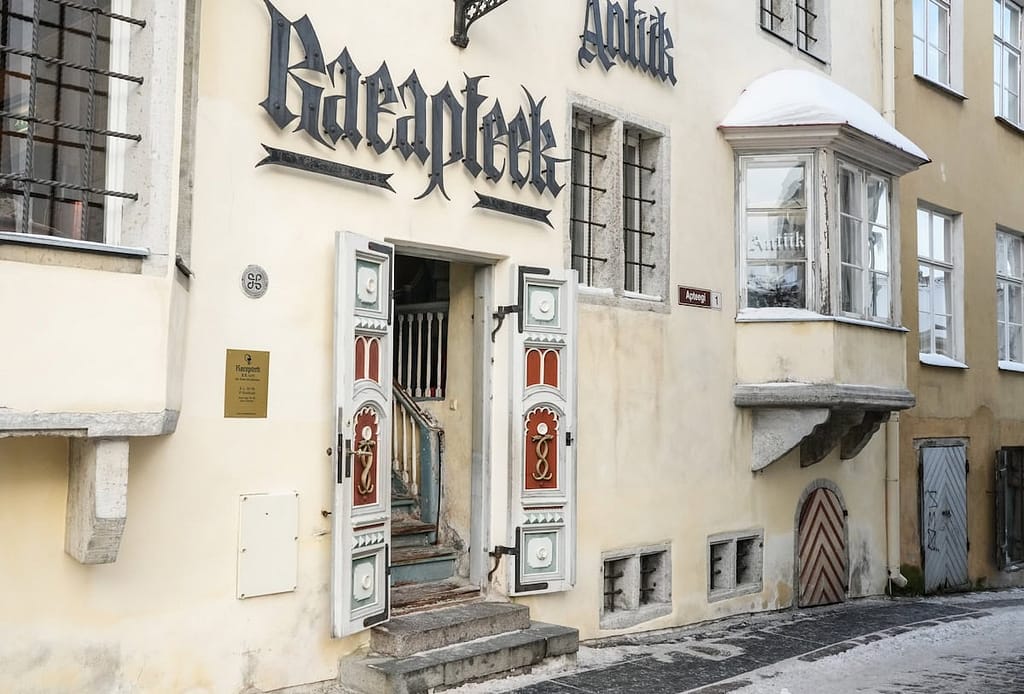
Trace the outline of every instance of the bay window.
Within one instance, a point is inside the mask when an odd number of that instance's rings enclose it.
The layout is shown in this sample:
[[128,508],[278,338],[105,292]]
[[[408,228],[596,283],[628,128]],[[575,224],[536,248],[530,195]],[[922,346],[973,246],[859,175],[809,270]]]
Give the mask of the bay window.
[[[741,156],[739,162],[741,183],[739,192],[743,251],[742,288],[743,306],[748,309],[798,309],[886,324],[894,322],[892,269],[895,265],[891,207],[891,178],[839,158],[829,152],[792,154]],[[836,208],[824,217],[837,220],[837,234],[826,234],[817,211],[830,203]],[[831,168],[826,179],[836,183],[838,196],[829,195],[818,167]],[[818,286],[829,287],[826,292],[813,291]],[[838,258],[832,268],[830,258]]]

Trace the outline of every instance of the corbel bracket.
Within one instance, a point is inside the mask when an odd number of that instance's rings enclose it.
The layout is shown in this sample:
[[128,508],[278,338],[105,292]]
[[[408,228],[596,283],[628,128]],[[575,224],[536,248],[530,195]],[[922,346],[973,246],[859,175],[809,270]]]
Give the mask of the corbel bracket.
[[452,43],[461,48],[467,47],[469,42],[468,33],[469,27],[476,21],[509,0],[454,0],[455,7],[454,32],[451,38]]

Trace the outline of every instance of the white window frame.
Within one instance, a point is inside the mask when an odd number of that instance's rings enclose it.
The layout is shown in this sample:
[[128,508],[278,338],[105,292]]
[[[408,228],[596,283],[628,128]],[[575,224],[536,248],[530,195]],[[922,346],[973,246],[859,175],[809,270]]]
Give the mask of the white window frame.
[[[946,353],[937,351],[934,329],[930,338],[927,352],[920,348],[921,314],[928,313],[931,317],[932,326],[936,325],[936,312],[930,301],[926,311],[920,300],[920,285],[918,291],[919,360],[927,365],[965,368],[964,347],[962,218],[960,214],[920,202],[917,208],[915,232],[918,272],[925,267],[949,272],[950,289],[949,294],[952,305],[947,313],[940,314],[948,318],[946,342],[949,346]],[[945,260],[934,258],[934,225],[937,220],[943,220],[949,237],[949,259]],[[922,255],[920,247],[921,224],[922,214],[927,216],[929,230],[928,237],[928,255]]]
[[[792,307],[749,307],[748,269],[754,264],[749,258],[749,240],[748,217],[752,208],[748,207],[747,186],[751,164],[760,164],[788,166],[803,164],[805,168],[805,217],[804,294],[803,306],[793,308],[817,312],[820,308],[815,300],[817,283],[815,279],[816,258],[819,240],[816,221],[817,206],[815,154],[811,152],[794,151],[789,153],[745,155],[738,157],[737,168],[739,175],[737,197],[737,217],[740,230],[738,247],[739,253],[739,289],[741,310],[765,312],[774,311],[784,311]],[[758,208],[753,211],[767,211],[768,208]]]
[[[921,78],[961,95],[963,91],[963,56],[964,0],[913,0],[912,6],[913,22],[913,36],[912,40],[915,74]],[[929,56],[931,47],[939,54],[947,57],[945,75]],[[939,16],[935,22],[931,16],[933,7]],[[940,18],[945,14],[945,22]]]
[[[566,197],[566,218],[570,221],[566,241],[567,267],[579,270],[580,301],[611,304],[649,310],[668,311],[670,242],[669,206],[670,194],[669,167],[670,145],[668,129],[583,96],[570,98],[569,131],[573,133],[569,184],[571,192]],[[637,206],[642,233],[638,243],[627,244],[625,193],[626,147],[630,141],[640,144],[639,162],[645,169],[633,169],[641,174]],[[642,282],[631,285],[627,280],[627,267],[627,260],[642,262]],[[575,235],[588,231],[591,236],[581,245]],[[588,151],[593,153],[587,163],[578,161]],[[575,179],[574,172],[583,174],[583,181]],[[594,259],[579,258],[580,251]]]
[[[739,308],[739,317],[743,320],[803,319],[820,320],[827,317],[883,328],[900,328],[900,279],[899,274],[898,179],[847,157],[840,158],[831,148],[812,152],[796,149],[761,154],[744,154],[737,157],[736,215],[738,232],[737,253]],[[779,163],[792,163],[798,161],[809,161],[807,170],[806,277],[805,305],[799,309],[774,307],[750,307],[747,283],[748,266],[746,181],[748,168],[752,162]],[[840,166],[855,172],[865,183],[857,189],[866,197],[867,180],[881,180],[887,183],[889,207],[888,231],[889,235],[888,277],[890,286],[888,311],[885,317],[874,316],[865,311],[843,312],[842,292],[842,248],[839,195],[833,194],[838,188]],[[871,226],[865,219],[860,228],[861,258],[868,260],[868,230]],[[865,265],[862,296],[866,296],[870,286],[870,267]],[[828,215],[821,213],[828,205]],[[867,210],[866,200],[861,209]]]
[[830,0],[757,0],[758,24],[762,29],[790,45],[798,52],[826,64],[830,61]]
[[[860,217],[855,217],[842,209],[842,193],[837,194],[839,209],[838,219],[839,267],[834,285],[838,287],[838,311],[848,317],[890,325],[894,311],[896,283],[894,277],[894,253],[892,180],[842,158],[838,163],[837,183],[844,171],[854,176]],[[884,226],[872,222],[868,217],[869,199],[868,190],[872,182],[884,183],[888,215]],[[872,229],[881,227],[887,236],[888,256],[885,270],[878,269],[872,264],[871,241]],[[855,220],[857,225],[857,255],[860,263],[844,261],[844,241],[842,231],[843,219]],[[859,291],[860,305],[848,311],[845,305],[847,297],[844,292],[843,272],[847,267],[860,273]],[[873,302],[869,299],[873,293],[875,277],[884,277],[888,285],[888,300],[883,316],[872,311]]]
[[[82,250],[95,250],[103,246],[117,246],[121,243],[125,197],[103,196],[103,240],[99,242],[65,237],[66,229],[55,229],[56,234],[32,233],[31,228],[15,232],[1,232],[5,239],[14,242],[39,243],[40,245]],[[129,96],[136,85],[124,79],[108,78],[106,103],[107,123],[94,123],[92,127],[122,133],[129,132],[128,114]],[[108,71],[121,74],[131,74],[131,35],[138,27],[125,21],[111,19],[109,29]],[[103,187],[109,191],[123,191],[126,178],[125,172],[128,142],[120,137],[108,136],[103,144],[106,151],[104,159],[105,170]],[[110,14],[125,17],[132,17],[132,0],[111,0]],[[32,0],[31,5],[36,5],[44,0]],[[64,180],[63,183],[77,183],[72,180]],[[89,185],[90,181],[79,181],[84,185]],[[97,140],[104,136],[94,135]]]
[[[997,321],[997,356],[999,367],[1007,370],[1024,371],[1024,239],[1020,234],[997,227],[996,234],[996,281],[997,301],[996,305]],[[1005,239],[1017,256],[1018,274],[1013,274],[1012,263],[1008,269],[1000,265],[1000,239]],[[1020,298],[1017,309],[1021,322],[1011,322],[1011,290],[1014,286],[1018,290]],[[1016,331],[1022,354],[1019,360],[1013,360],[1010,348],[1011,329]],[[999,291],[1003,291],[1005,297],[1001,310],[999,304]]]
[[[996,116],[1004,119],[1017,126],[1021,126],[1021,105],[1022,69],[1021,65],[1022,49],[1022,17],[1024,9],[1021,4],[1012,0],[994,0],[993,13],[993,57],[994,107]],[[1012,11],[1017,11],[1017,22],[1015,35],[1009,36],[1004,33],[1006,16]],[[1016,69],[1012,71],[1007,68],[1007,60],[1013,58],[1016,62]],[[1015,100],[1015,104],[1010,104],[1010,100]]]

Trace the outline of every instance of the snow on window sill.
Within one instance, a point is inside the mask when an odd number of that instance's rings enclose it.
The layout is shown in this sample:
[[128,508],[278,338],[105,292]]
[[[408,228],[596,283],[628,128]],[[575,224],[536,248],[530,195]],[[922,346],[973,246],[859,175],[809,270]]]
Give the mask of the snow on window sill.
[[149,256],[149,249],[123,246],[70,239],[60,237],[8,232],[0,232],[0,244],[10,244],[48,247],[74,251],[127,257],[142,258]]
[[1024,373],[1024,363],[1001,360],[998,363],[998,370]]
[[578,293],[582,295],[609,297],[614,297],[614,291],[610,288],[603,288],[580,284],[578,287]]
[[840,316],[835,318],[836,322],[873,328],[892,331],[905,333],[910,331],[906,327],[864,319],[845,316]]
[[923,83],[933,88],[957,99],[961,101],[965,101],[969,98],[965,94],[948,84],[936,80],[919,73],[915,73],[915,77]]
[[664,297],[629,291],[623,291],[622,297],[629,299],[654,302],[664,302]]
[[964,363],[946,356],[932,353],[919,353],[919,359],[920,363],[931,366],[962,369],[970,368]]

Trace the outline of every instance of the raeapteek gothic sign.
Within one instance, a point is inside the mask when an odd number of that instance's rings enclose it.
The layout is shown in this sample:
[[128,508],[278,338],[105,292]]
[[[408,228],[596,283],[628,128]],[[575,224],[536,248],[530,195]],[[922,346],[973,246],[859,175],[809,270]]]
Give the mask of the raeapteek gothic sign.
[[[459,164],[475,179],[481,175],[494,184],[507,175],[519,189],[529,184],[539,193],[557,197],[564,186],[558,179],[558,164],[568,161],[554,154],[557,143],[551,122],[543,117],[544,98],[536,100],[524,86],[527,103],[509,121],[498,99],[487,108],[488,97],[479,89],[486,76],[466,76],[461,94],[449,84],[429,95],[415,70],[397,86],[385,61],[371,74],[363,74],[346,49],[328,63],[308,15],[291,22],[269,0],[265,0],[272,24],[267,98],[260,105],[282,131],[297,121],[295,129],[332,151],[343,138],[353,150],[363,142],[379,156],[393,149],[406,161],[414,157],[429,168],[427,188],[415,199],[422,199],[436,190],[450,200],[444,180],[447,168]],[[257,164],[294,168],[390,190],[390,173],[382,173],[264,145],[269,155]],[[547,223],[550,211],[479,194],[476,206]],[[292,38],[297,37],[305,57],[293,63]],[[288,98],[297,86],[299,98]],[[390,129],[384,119],[394,119]]]
[[653,14],[636,9],[636,0],[626,0],[626,10],[617,2],[609,0],[588,0],[578,59],[581,65],[587,66],[596,58],[606,71],[615,66],[616,60],[674,85],[677,81],[674,70],[674,58],[670,52],[674,45],[671,32],[666,22],[666,14],[656,7]]

